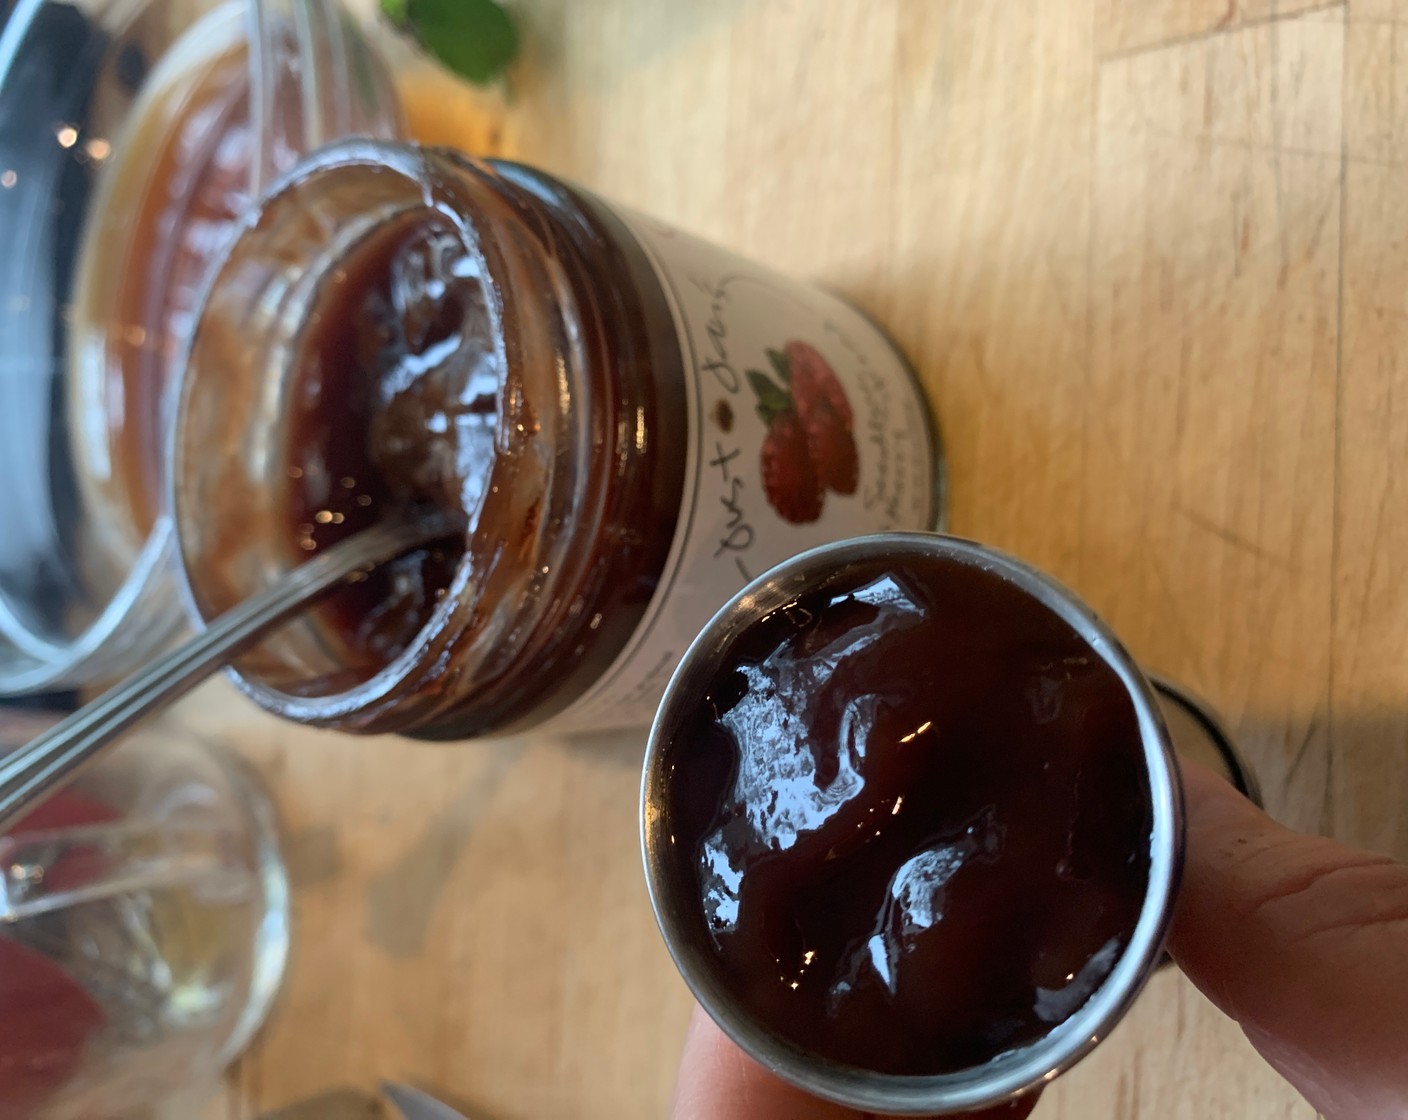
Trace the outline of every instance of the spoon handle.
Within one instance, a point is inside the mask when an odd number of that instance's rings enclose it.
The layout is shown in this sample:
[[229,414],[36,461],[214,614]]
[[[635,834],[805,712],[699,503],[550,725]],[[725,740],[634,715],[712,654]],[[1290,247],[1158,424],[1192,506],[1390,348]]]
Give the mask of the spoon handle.
[[374,526],[334,545],[288,573],[264,591],[246,599],[211,621],[205,630],[160,657],[0,761],[0,836],[26,811],[73,778],[78,770],[125,730],[150,713],[169,704],[350,575],[449,535],[449,526],[441,520],[397,521]]

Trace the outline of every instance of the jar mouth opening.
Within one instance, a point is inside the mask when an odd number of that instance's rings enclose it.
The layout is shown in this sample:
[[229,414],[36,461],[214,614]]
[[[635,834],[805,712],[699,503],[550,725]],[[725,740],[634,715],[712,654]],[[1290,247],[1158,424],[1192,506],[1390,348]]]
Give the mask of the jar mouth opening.
[[[168,453],[182,597],[189,615],[201,624],[297,565],[301,550],[309,555],[343,535],[357,515],[355,500],[376,494],[376,509],[386,495],[333,468],[336,455],[364,440],[383,414],[360,415],[365,426],[331,424],[311,465],[298,411],[310,326],[328,317],[330,290],[389,236],[414,229],[448,235],[465,274],[481,279],[484,361],[496,370],[491,411],[481,404],[478,415],[482,474],[464,482],[465,535],[453,543],[416,606],[413,627],[402,627],[389,647],[376,645],[375,626],[357,658],[325,608],[318,604],[227,671],[241,691],[270,712],[301,722],[350,726],[384,715],[399,693],[433,674],[470,621],[478,531],[477,520],[484,499],[506,466],[497,453],[504,416],[505,327],[494,268],[476,231],[423,184],[432,155],[406,146],[354,140],[323,149],[276,184],[259,210],[248,217],[207,278],[183,366]],[[315,392],[302,394],[314,413],[330,392],[356,393],[377,388],[380,372],[359,365],[352,376],[336,364],[348,354],[344,339],[328,344]],[[341,224],[313,205],[325,190],[356,191],[375,183],[378,194],[355,205]],[[329,475],[331,502],[302,502],[298,494],[315,466]],[[398,259],[392,251],[361,278],[383,295]],[[256,549],[246,539],[234,547],[249,553],[248,562],[231,563],[220,551],[237,529],[263,541]],[[364,324],[353,314],[330,327],[354,335]],[[223,443],[236,454],[231,465],[206,448]],[[268,277],[259,273],[259,254],[279,263]],[[231,380],[222,349],[239,352]],[[238,324],[240,338],[220,337],[222,324]],[[229,487],[213,505],[201,499]],[[433,337],[420,359],[445,340]],[[383,463],[370,464],[380,486]],[[352,591],[346,584],[328,600]]]
[[[715,1022],[745,1051],[774,1072],[815,1095],[852,1108],[898,1115],[926,1115],[994,1107],[1041,1086],[1084,1056],[1126,1012],[1160,958],[1182,865],[1183,845],[1182,794],[1169,735],[1151,685],[1112,632],[1065,587],[1022,562],[994,549],[942,534],[892,532],[854,538],[803,552],[754,580],[718,612],[690,645],[669,683],[650,732],[642,776],[640,819],[642,852],[649,895],[665,945],[690,989]],[[753,623],[786,606],[848,564],[879,559],[934,556],[986,570],[1015,585],[1068,624],[1113,671],[1133,704],[1152,814],[1148,875],[1134,930],[1108,973],[1082,1005],[1040,1037],[969,1068],[941,1074],[894,1074],[854,1068],[811,1053],[754,1019],[715,968],[716,950],[672,875],[670,801],[667,796],[669,740],[708,670],[737,635]]]
[[393,702],[396,694],[418,679],[435,657],[434,650],[444,648],[452,640],[451,632],[457,633],[455,595],[469,587],[467,576],[472,563],[465,557],[456,565],[454,578],[447,587],[445,597],[416,632],[411,641],[363,679],[325,692],[301,691],[272,683],[235,664],[227,667],[226,673],[240,692],[271,713],[296,722],[354,730],[363,718],[380,715]]

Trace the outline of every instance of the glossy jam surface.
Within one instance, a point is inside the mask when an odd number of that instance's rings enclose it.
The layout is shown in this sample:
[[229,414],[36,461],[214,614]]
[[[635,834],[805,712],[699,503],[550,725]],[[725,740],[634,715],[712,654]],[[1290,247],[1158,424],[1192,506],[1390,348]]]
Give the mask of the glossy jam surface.
[[[290,544],[298,552],[311,553],[379,519],[419,506],[439,509],[467,527],[476,513],[493,461],[501,367],[479,267],[454,227],[420,213],[382,227],[329,276],[298,355],[288,438]],[[461,541],[414,552],[376,569],[364,580],[336,592],[322,605],[347,645],[350,665],[375,668],[402,650],[422,627],[448,586],[464,547]]]
[[1152,806],[1135,709],[1119,677],[1068,624],[992,571],[945,558],[907,556],[866,561],[836,573],[789,605],[752,625],[719,654],[715,672],[680,703],[664,737],[667,890],[699,923],[719,978],[745,1014],[802,1049],[848,1066],[893,1074],[935,1074],[967,1068],[1043,1036],[1084,1004],[1113,968],[1137,923],[1149,876]]

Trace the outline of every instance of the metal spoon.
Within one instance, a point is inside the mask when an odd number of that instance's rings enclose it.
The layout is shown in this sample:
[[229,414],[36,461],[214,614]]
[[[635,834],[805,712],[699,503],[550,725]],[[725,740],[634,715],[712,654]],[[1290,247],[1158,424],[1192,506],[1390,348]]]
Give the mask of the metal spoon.
[[148,714],[171,703],[347,577],[454,533],[454,528],[444,518],[432,517],[421,520],[389,522],[369,528],[331,547],[295,569],[269,587],[220,615],[201,633],[161,657],[0,761],[0,835],[38,801],[58,790],[121,733]]
[[466,1116],[426,1093],[405,1084],[389,1082],[382,1082],[382,1091],[406,1120],[470,1120]]

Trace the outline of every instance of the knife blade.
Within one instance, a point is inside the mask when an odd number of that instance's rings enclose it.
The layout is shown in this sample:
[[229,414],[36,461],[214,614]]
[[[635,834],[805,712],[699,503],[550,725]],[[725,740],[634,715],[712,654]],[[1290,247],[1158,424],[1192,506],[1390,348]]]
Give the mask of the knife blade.
[[466,1116],[424,1092],[405,1084],[386,1082],[382,1082],[382,1089],[385,1095],[407,1120],[470,1120]]

